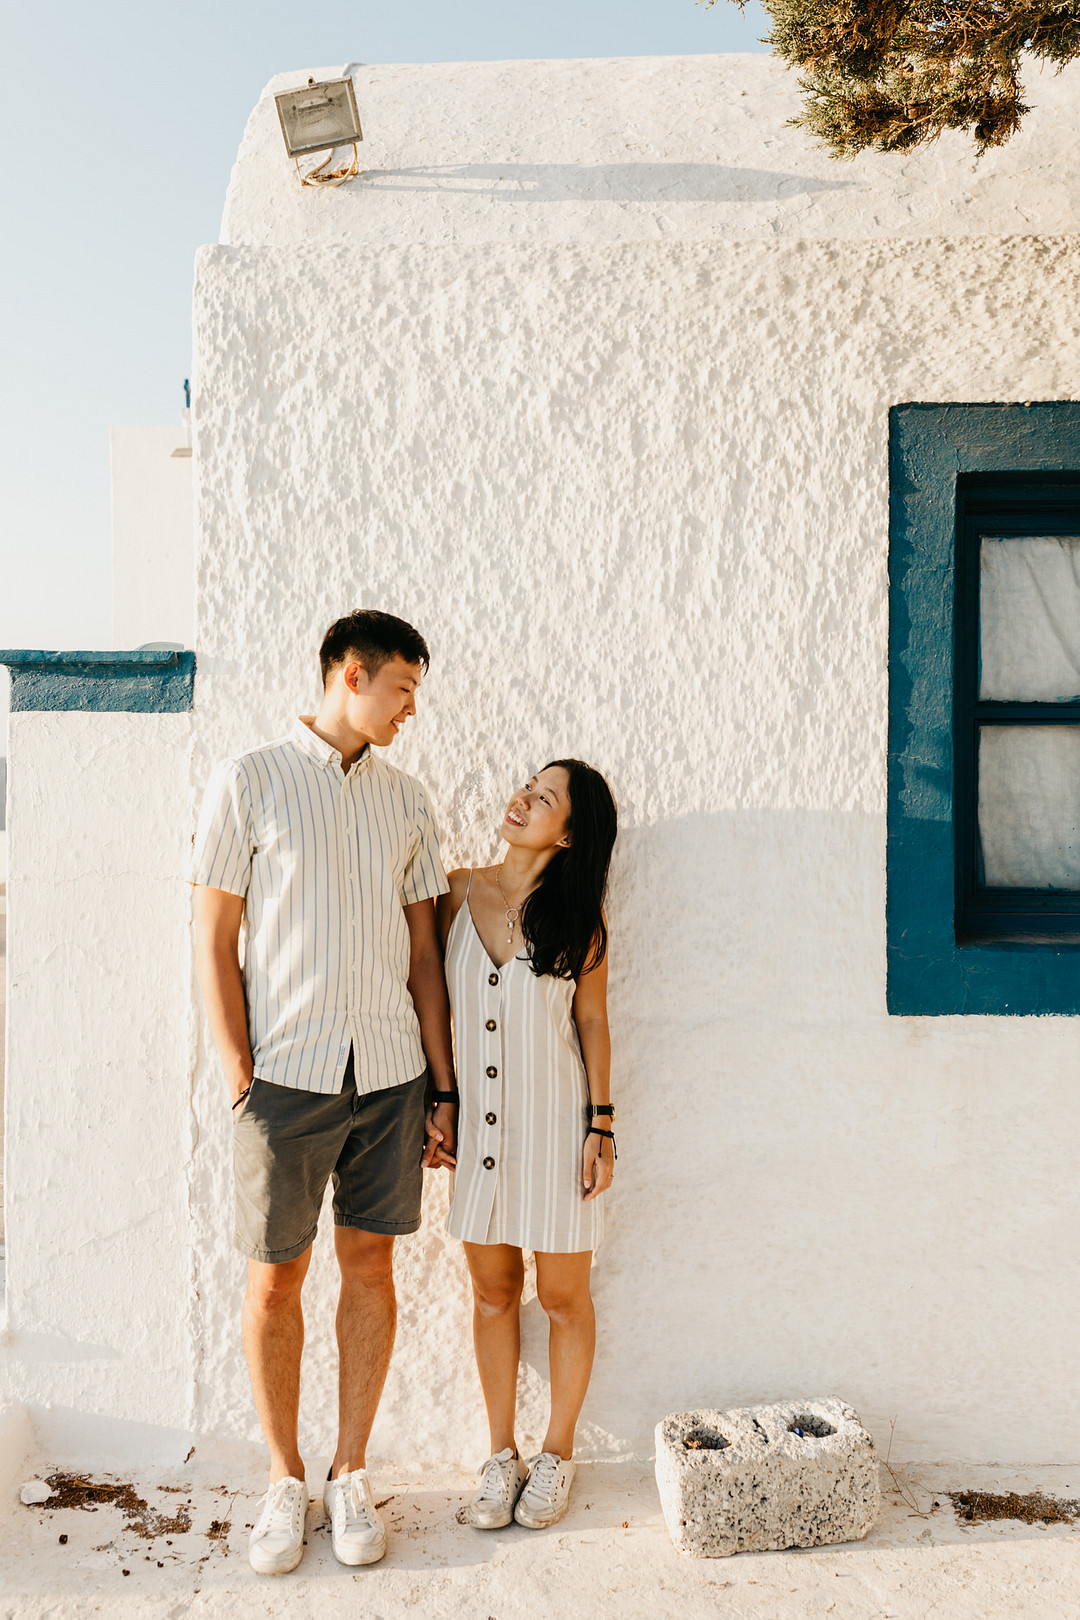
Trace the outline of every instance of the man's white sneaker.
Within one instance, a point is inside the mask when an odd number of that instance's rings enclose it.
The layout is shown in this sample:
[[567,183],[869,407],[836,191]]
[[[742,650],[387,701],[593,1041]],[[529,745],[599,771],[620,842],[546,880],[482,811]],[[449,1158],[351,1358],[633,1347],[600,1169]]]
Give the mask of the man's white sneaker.
[[327,1480],[324,1490],[324,1508],[330,1525],[333,1552],[340,1563],[351,1566],[370,1564],[382,1559],[387,1549],[386,1531],[376,1507],[370,1481],[363,1467]]
[[286,1476],[272,1484],[263,1499],[261,1510],[249,1538],[249,1563],[258,1574],[269,1575],[287,1573],[297,1566],[303,1554],[305,1522],[309,1499],[308,1487],[304,1481],[292,1476]]
[[570,1490],[576,1468],[574,1461],[561,1459],[557,1454],[544,1452],[531,1461],[527,1480],[515,1507],[514,1516],[517,1523],[532,1529],[543,1529],[559,1521],[567,1513]]
[[481,1487],[466,1508],[464,1518],[466,1523],[478,1529],[494,1529],[509,1525],[514,1517],[514,1508],[528,1476],[528,1468],[523,1459],[508,1447],[488,1460],[478,1471],[481,1481]]

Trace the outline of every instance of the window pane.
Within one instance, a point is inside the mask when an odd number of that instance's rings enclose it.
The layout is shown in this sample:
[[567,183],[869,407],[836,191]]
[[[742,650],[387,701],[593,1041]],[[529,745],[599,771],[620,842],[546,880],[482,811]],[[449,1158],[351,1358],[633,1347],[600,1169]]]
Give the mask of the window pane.
[[980,728],[978,820],[985,886],[1080,890],[1080,725],[1035,725],[1031,726],[984,726]]
[[1056,701],[1080,696],[1080,537],[997,538],[982,536],[980,550],[980,700]]

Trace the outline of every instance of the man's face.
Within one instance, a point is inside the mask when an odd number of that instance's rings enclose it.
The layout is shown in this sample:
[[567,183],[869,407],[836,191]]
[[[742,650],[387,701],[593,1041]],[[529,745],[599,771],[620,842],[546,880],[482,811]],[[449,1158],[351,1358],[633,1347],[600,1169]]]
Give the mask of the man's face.
[[350,661],[343,666],[342,675],[348,695],[347,704],[349,721],[353,728],[366,742],[382,747],[390,745],[408,718],[416,714],[416,694],[424,671],[419,663],[409,663],[398,654],[383,665],[373,677],[368,676],[362,665]]

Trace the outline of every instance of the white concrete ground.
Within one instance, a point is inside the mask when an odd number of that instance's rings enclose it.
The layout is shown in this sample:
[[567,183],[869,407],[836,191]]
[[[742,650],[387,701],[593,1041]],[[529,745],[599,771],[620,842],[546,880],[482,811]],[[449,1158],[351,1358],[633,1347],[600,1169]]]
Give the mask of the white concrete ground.
[[[392,1540],[387,1559],[373,1568],[350,1572],[334,1562],[317,1500],[309,1515],[307,1551],[298,1572],[275,1580],[259,1579],[246,1566],[245,1544],[259,1486],[255,1472],[226,1474],[197,1460],[187,1472],[141,1476],[132,1483],[151,1508],[172,1516],[190,1503],[191,1531],[147,1540],[134,1533],[116,1508],[53,1510],[23,1507],[11,1490],[0,1510],[0,1617],[4,1620],[49,1620],[210,1617],[358,1615],[367,1620],[517,1620],[577,1616],[688,1620],[715,1615],[740,1620],[794,1620],[829,1615],[838,1620],[996,1620],[1000,1617],[1075,1620],[1080,1616],[1080,1526],[1035,1527],[1015,1522],[960,1526],[945,1490],[1040,1491],[1066,1498],[1080,1497],[1080,1469],[926,1468],[906,1471],[904,1480],[927,1517],[914,1516],[895,1490],[887,1488],[881,1521],[865,1542],[815,1550],[697,1561],[676,1556],[666,1534],[649,1465],[600,1463],[581,1466],[570,1515],[554,1531],[541,1535],[517,1528],[485,1535],[457,1524],[454,1517],[472,1484],[464,1475],[412,1479],[374,1470]],[[210,1534],[215,1522],[231,1526],[223,1538]]]

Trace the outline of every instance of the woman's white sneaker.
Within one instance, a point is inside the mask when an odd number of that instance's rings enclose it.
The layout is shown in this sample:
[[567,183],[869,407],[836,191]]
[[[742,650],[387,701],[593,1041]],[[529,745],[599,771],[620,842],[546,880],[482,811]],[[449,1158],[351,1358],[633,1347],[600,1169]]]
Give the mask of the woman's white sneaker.
[[297,1566],[303,1554],[305,1522],[309,1499],[308,1487],[304,1481],[291,1476],[286,1476],[270,1486],[263,1500],[260,1512],[249,1538],[249,1563],[258,1574],[269,1575],[287,1573]]
[[324,1490],[324,1508],[330,1525],[333,1552],[340,1563],[351,1566],[370,1564],[382,1559],[387,1549],[386,1531],[376,1507],[372,1487],[364,1467],[327,1480]]
[[478,1471],[481,1481],[481,1487],[466,1508],[464,1517],[467,1524],[480,1529],[494,1529],[509,1525],[514,1517],[514,1508],[528,1476],[528,1466],[509,1447],[489,1459]]
[[573,1461],[560,1458],[557,1454],[545,1452],[535,1457],[530,1464],[528,1478],[515,1507],[514,1516],[517,1523],[532,1529],[543,1529],[559,1521],[567,1512],[571,1487],[576,1467]]

